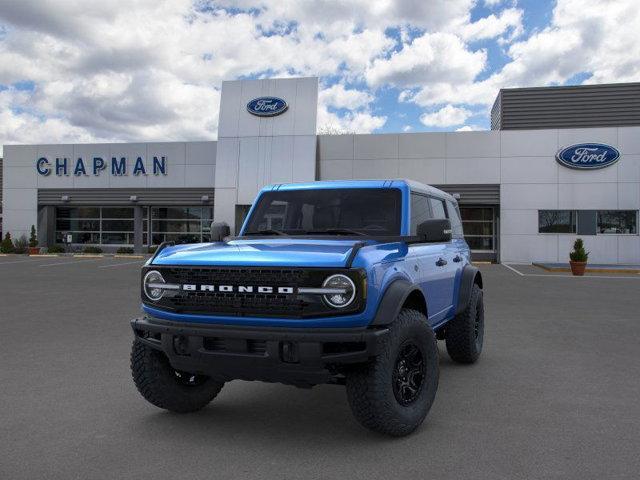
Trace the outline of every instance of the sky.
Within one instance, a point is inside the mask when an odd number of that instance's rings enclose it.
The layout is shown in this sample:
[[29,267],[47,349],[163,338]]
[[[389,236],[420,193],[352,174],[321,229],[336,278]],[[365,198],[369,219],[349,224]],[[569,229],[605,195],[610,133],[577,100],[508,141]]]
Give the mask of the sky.
[[0,0],[0,144],[216,140],[221,84],[222,80],[308,76],[319,76],[318,132],[365,133],[477,130],[489,129],[490,109],[500,88],[531,86],[640,81],[640,4],[635,0],[129,0]]

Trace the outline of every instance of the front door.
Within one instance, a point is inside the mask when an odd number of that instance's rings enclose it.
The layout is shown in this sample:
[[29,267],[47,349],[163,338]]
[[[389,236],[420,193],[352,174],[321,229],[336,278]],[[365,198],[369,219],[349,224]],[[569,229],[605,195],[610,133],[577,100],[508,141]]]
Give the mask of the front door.
[[471,250],[472,259],[480,261],[497,261],[497,255],[497,207],[491,206],[486,206],[460,205],[460,211],[464,232],[465,239]]

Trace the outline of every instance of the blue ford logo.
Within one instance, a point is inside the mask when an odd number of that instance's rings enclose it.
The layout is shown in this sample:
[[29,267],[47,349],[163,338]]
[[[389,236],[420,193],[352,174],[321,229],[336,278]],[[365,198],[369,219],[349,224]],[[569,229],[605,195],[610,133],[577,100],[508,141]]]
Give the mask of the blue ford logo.
[[247,105],[248,112],[257,116],[274,116],[279,115],[286,111],[288,107],[287,103],[283,99],[276,97],[260,97],[250,101]]
[[603,168],[611,165],[618,161],[620,154],[617,149],[608,145],[596,143],[586,143],[569,146],[559,151],[556,156],[557,161],[563,165],[570,168],[591,170]]

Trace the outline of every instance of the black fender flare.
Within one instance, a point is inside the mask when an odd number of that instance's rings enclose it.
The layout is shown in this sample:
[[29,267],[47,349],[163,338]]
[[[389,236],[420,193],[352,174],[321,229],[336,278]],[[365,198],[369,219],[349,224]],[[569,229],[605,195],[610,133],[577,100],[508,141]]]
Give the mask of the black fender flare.
[[463,312],[466,308],[469,302],[473,285],[477,283],[480,288],[483,288],[482,276],[478,268],[468,263],[463,269],[460,281],[458,300],[455,313],[457,315]]
[[386,289],[381,299],[375,316],[370,325],[375,326],[387,325],[395,321],[407,298],[416,290],[423,296],[422,292],[418,286],[404,279],[395,279]]

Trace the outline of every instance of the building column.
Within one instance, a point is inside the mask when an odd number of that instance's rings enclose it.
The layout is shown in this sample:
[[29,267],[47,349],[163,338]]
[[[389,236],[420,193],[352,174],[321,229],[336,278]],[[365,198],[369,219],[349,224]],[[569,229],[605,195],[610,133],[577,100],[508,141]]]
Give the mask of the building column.
[[38,244],[39,247],[49,247],[55,245],[55,225],[56,221],[55,214],[55,207],[50,205],[41,207],[38,210],[37,232]]
[[139,206],[134,206],[134,253],[143,253],[143,207]]

